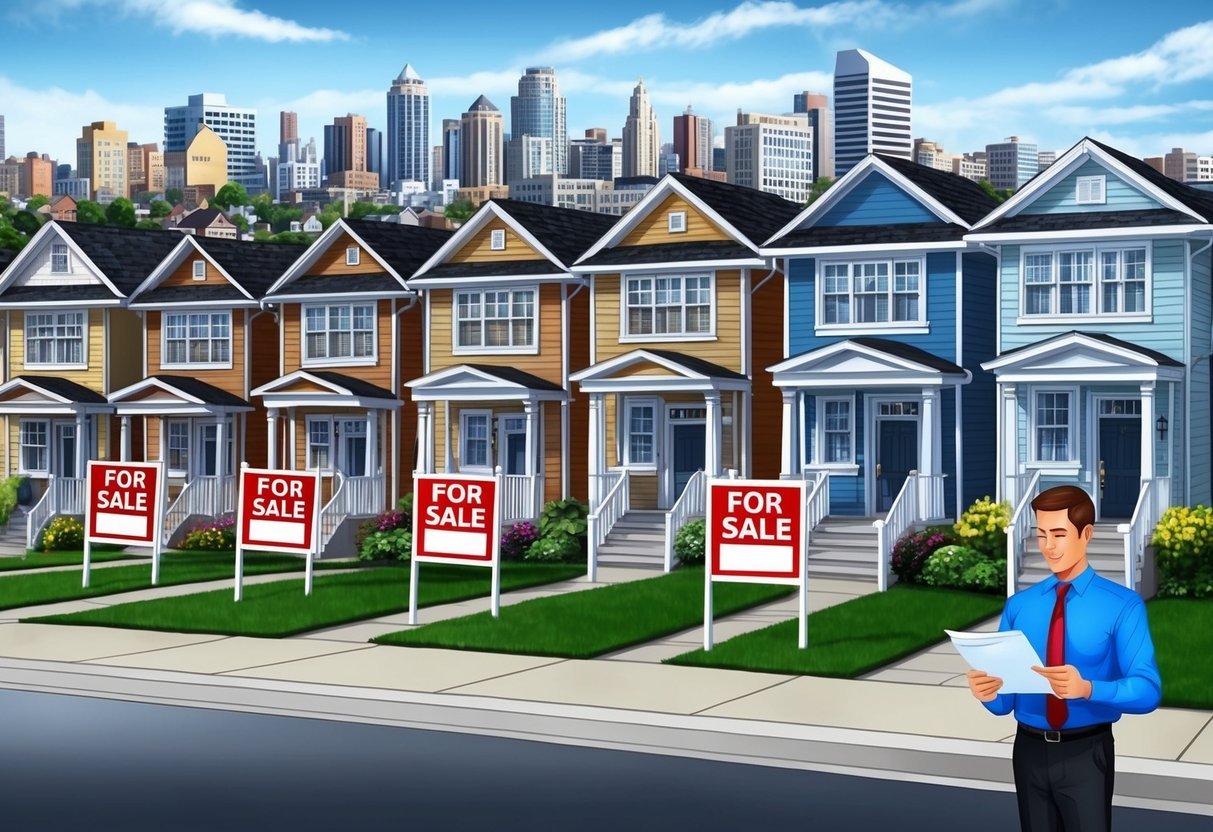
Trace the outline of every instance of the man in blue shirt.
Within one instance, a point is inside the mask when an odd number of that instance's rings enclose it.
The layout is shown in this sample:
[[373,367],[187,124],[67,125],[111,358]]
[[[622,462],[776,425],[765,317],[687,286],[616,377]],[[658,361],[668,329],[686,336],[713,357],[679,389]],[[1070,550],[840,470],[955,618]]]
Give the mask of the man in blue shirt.
[[1137,593],[1096,574],[1087,561],[1087,547],[1094,530],[1095,509],[1089,496],[1079,487],[1063,486],[1045,490],[1033,500],[1039,547],[1053,575],[1007,599],[999,630],[1022,630],[1046,666],[1032,668],[1048,680],[1054,694],[1001,694],[1002,680],[977,669],[966,674],[972,694],[997,716],[1013,712],[1019,724],[1013,751],[1013,766],[1022,830],[1110,830],[1114,769],[1114,747],[1111,725],[1125,713],[1147,713],[1159,706],[1161,684],[1143,600]]

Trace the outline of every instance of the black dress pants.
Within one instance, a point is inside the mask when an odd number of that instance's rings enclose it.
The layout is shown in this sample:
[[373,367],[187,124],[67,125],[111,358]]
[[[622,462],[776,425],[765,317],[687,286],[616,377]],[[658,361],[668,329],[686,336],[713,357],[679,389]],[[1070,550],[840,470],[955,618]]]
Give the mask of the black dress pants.
[[1114,740],[1111,730],[1090,736],[1053,743],[1020,729],[1014,742],[1013,765],[1021,828],[1026,832],[1106,832],[1111,829],[1111,810],[1114,775]]

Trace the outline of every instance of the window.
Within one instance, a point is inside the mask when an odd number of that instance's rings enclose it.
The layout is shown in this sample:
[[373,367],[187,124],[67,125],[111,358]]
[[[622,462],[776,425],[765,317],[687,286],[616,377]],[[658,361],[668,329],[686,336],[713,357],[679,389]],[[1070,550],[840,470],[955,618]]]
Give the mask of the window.
[[25,320],[26,346],[25,365],[83,365],[85,361],[84,351],[85,331],[83,312],[67,313],[27,313]]
[[192,263],[193,271],[192,276],[193,280],[206,280],[206,265],[204,260],[197,260]]
[[231,314],[227,312],[217,313],[169,313],[164,315],[164,354],[161,365],[231,364]]
[[534,346],[536,321],[535,289],[456,293],[456,347],[464,349],[473,348],[528,348]]
[[825,325],[922,323],[925,306],[923,299],[923,260],[883,260],[870,262],[844,263],[826,263],[821,266],[820,295],[821,299],[820,322]]
[[1080,177],[1076,177],[1076,203],[1080,205],[1087,204],[1106,204],[1106,177],[1102,175]]
[[854,464],[853,446],[853,436],[852,401],[848,399],[820,399],[819,415],[821,427],[822,451],[820,457],[825,464]]
[[44,420],[21,420],[20,425],[21,463],[22,471],[32,473],[44,473],[49,471],[49,423]]
[[1071,393],[1066,391],[1038,391],[1035,395],[1034,415],[1035,419],[1035,459],[1039,462],[1069,462],[1073,460],[1071,448]]
[[490,428],[491,414],[483,411],[466,411],[461,414],[461,469],[472,468],[486,468],[490,466]]
[[655,465],[656,419],[655,421],[656,406],[654,402],[645,402],[629,402],[627,409],[627,428],[628,436],[626,465]]
[[54,243],[51,247],[51,269],[52,273],[58,274],[69,273],[68,245],[62,243]]
[[[1087,249],[1025,252],[1023,259],[1023,316],[1066,316],[1104,314],[1147,314],[1147,248],[1138,246],[1123,248],[1091,248]],[[1098,288],[1096,292],[1096,276],[1098,272]]]
[[669,233],[683,233],[687,231],[687,216],[685,211],[670,212],[667,216]]
[[345,254],[345,264],[348,266],[356,266],[360,264],[360,249],[355,246],[346,247]]
[[654,335],[699,335],[710,334],[712,330],[712,288],[710,275],[689,275],[685,276],[627,278],[625,334],[629,336]]
[[305,307],[304,348],[305,360],[344,359],[372,359],[375,354],[375,309],[372,304],[360,305],[338,305]]
[[172,420],[167,423],[167,434],[166,438],[168,458],[167,463],[169,475],[187,476],[189,472],[189,422],[185,420]]
[[1129,249],[1118,251],[1101,251],[1100,256],[1100,270],[1102,311],[1108,313],[1140,313],[1145,311],[1145,284],[1146,258],[1144,249]]
[[307,458],[307,469],[325,469],[330,467],[331,422],[326,419],[308,419],[307,424],[308,443]]
[[501,251],[506,249],[506,238],[504,229],[493,229],[490,233],[490,249],[494,251]]

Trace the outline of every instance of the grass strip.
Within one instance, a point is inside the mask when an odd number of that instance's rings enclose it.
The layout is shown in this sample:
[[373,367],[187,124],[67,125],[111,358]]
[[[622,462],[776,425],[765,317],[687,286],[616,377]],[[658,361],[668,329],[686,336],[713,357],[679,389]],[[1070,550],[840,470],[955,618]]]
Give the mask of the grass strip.
[[[485,613],[448,620],[371,639],[378,644],[419,647],[433,647],[576,658],[590,658],[703,625],[704,570],[699,567],[680,569],[668,575],[552,597],[535,599],[502,608],[498,620]],[[714,588],[713,609],[717,617],[782,598],[796,591],[791,587],[719,582]]]
[[[68,565],[83,566],[83,550],[75,550],[44,552],[29,549],[24,557],[10,556],[0,558],[0,572],[18,571]],[[91,555],[92,563],[125,560],[138,560],[140,556],[122,550],[110,551],[100,551],[94,550]]]
[[1162,684],[1162,706],[1192,708],[1205,710],[1213,709],[1213,599],[1151,599],[1146,606]]
[[[283,637],[380,616],[408,612],[410,574],[407,568],[379,567],[347,573],[316,576],[311,597],[305,596],[302,578],[245,586],[242,601],[234,602],[232,589],[122,604],[79,613],[31,618],[28,622],[100,626],[258,637]],[[491,590],[489,569],[430,564],[420,565],[419,608],[488,596]],[[502,592],[576,578],[585,573],[585,565],[505,563],[500,571]]]
[[710,651],[696,650],[665,660],[671,664],[778,673],[854,678],[944,640],[944,628],[962,630],[1001,613],[1005,600],[1002,596],[920,586],[896,585],[886,592],[867,595],[809,614],[807,649],[798,648],[798,619],[792,619],[724,641]]

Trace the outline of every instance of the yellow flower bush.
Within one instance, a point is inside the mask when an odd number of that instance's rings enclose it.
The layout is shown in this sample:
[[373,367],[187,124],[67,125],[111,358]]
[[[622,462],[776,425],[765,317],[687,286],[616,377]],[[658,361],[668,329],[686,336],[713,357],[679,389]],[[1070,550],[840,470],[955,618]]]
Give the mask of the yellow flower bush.
[[1011,509],[1009,502],[993,502],[989,496],[985,496],[971,505],[954,525],[953,530],[965,546],[975,549],[991,557],[1005,556],[1006,538],[1004,527],[1010,523]]
[[56,517],[47,525],[42,534],[40,548],[44,551],[74,550],[82,548],[84,531],[81,522],[70,516],[61,515]]
[[1158,596],[1163,597],[1183,597],[1206,598],[1213,597],[1213,546],[1210,542],[1210,535],[1213,531],[1213,507],[1198,505],[1194,507],[1179,506],[1168,508],[1155,528],[1152,539],[1159,576]]

